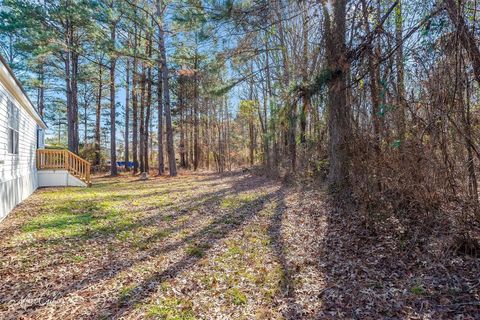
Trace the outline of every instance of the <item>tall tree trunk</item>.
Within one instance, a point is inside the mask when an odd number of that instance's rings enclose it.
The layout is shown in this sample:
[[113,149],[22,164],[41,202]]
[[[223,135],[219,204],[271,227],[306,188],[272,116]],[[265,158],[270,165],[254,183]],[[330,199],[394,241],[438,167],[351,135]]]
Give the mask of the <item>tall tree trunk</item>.
[[268,33],[266,33],[264,43],[265,41],[265,62],[266,66],[265,70],[266,80],[266,90],[265,95],[267,99],[265,99],[264,111],[265,127],[264,134],[265,156],[265,162],[268,168],[271,164],[269,150],[269,135],[270,129],[269,122],[267,114],[267,109],[271,109],[272,99],[271,83],[270,68],[269,38]]
[[269,151],[268,130],[268,126],[267,109],[268,101],[267,94],[266,90],[264,90],[263,95],[263,108],[260,108],[260,104],[259,103],[258,110],[258,114],[260,121],[262,131],[263,147],[263,165],[267,167],[268,167],[269,163]]
[[403,145],[405,141],[406,125],[406,121],[405,119],[407,106],[406,101],[404,71],[403,36],[403,27],[402,4],[402,0],[399,0],[398,4],[395,9],[395,41],[397,49],[395,56],[395,62],[397,71],[396,75],[397,89],[397,105],[396,109],[397,129],[397,138],[399,141],[401,150],[403,150]]
[[254,131],[253,116],[250,116],[249,123],[249,152],[250,166],[253,166],[254,164],[254,156],[255,146]]
[[217,170],[219,173],[223,173],[225,169],[225,144],[223,132],[224,126],[223,128],[224,118],[224,110],[223,99],[221,103],[219,109],[220,109],[218,114],[219,120],[217,124],[218,143],[217,166]]
[[224,103],[224,107],[226,120],[226,126],[224,126],[224,145],[223,149],[224,151],[223,155],[223,160],[225,164],[228,164],[230,172],[232,169],[232,162],[230,156],[230,131],[231,133],[230,124],[230,118],[229,107],[227,101],[226,96],[224,96],[223,103]]
[[38,99],[38,110],[39,114],[42,118],[44,117],[45,103],[45,75],[44,62],[40,60],[39,82]]
[[[164,152],[163,139],[164,141],[163,132],[163,104],[162,91],[163,87],[162,76],[162,60],[159,54],[157,64],[158,72],[157,70],[158,76],[157,95],[158,103],[157,107],[158,119],[157,133],[158,137],[158,175],[163,175],[165,170],[164,163]],[[158,46],[160,47],[160,43]]]
[[[152,71],[151,66],[152,65],[148,64],[146,69],[145,88],[146,92],[145,93],[145,114],[144,137],[144,171],[148,173],[150,168],[149,165],[149,138],[151,110],[152,92]],[[146,50],[146,54],[151,60],[152,50],[152,37],[150,31],[146,37],[147,39]]]
[[[282,80],[283,84],[282,90],[286,93],[288,90],[291,74],[290,65],[290,60],[288,56],[286,38],[283,23],[284,19],[282,10],[284,10],[281,0],[276,1],[275,11],[277,18],[277,23],[281,56],[282,56],[283,68]],[[297,115],[297,106],[296,102],[287,100],[285,107],[287,111],[288,119],[288,125],[286,122],[287,132],[285,132],[285,147],[288,148],[288,152],[290,157],[290,163],[293,171],[296,171],[296,137]]]
[[[380,129],[380,121],[379,117],[380,109],[380,94],[378,85],[379,85],[380,66],[378,60],[378,56],[380,48],[377,43],[376,48],[377,54],[375,54],[371,46],[368,47],[367,52],[368,67],[370,82],[370,93],[372,105],[371,106],[371,117],[373,125],[373,134],[374,136],[373,147],[375,154],[375,165],[373,169],[374,175],[377,176],[376,172],[379,167],[379,164],[381,152],[380,146],[381,142]],[[362,0],[362,7],[365,31],[366,34],[370,34],[369,19],[368,21],[369,14],[366,1]],[[377,185],[380,191],[381,187],[380,182],[377,178]],[[377,17],[379,14],[377,11]]]
[[[308,66],[309,62],[308,51],[308,34],[309,22],[308,7],[307,2],[304,2],[302,8],[302,39],[303,37],[302,67],[301,71],[303,84],[308,84]],[[302,95],[302,107],[300,123],[300,141],[305,148],[306,138],[307,114],[310,109],[310,97],[307,91],[305,89]]]
[[329,132],[330,136],[329,147],[330,168],[329,169],[329,181],[334,188],[340,191],[346,191],[350,186],[349,176],[350,130],[350,109],[347,103],[346,81],[349,68],[347,58],[347,52],[345,43],[346,21],[346,0],[338,0],[334,2],[332,7],[328,8],[324,4],[325,18],[326,42],[326,55],[328,70],[332,74],[332,78],[328,84],[328,103],[327,107]]
[[139,165],[138,160],[138,100],[137,93],[138,75],[137,71],[138,71],[137,46],[137,28],[135,24],[134,39],[134,53],[132,75],[132,152],[133,170],[133,174],[139,173],[138,172]]
[[[115,176],[119,173],[117,171],[116,144],[116,114],[115,95],[116,91],[115,82],[115,77],[116,57],[112,55],[110,59],[110,163],[111,161],[110,170],[111,176]],[[111,41],[115,47],[116,33],[116,26],[114,23],[111,29]]]
[[101,108],[103,83],[102,78],[102,73],[103,69],[102,65],[102,61],[100,59],[99,68],[99,78],[97,98],[96,107],[95,131],[94,146],[95,144],[95,158],[94,165],[98,167],[101,163]]
[[206,111],[205,118],[205,140],[206,144],[205,159],[206,163],[205,164],[207,170],[211,169],[210,168],[210,108],[211,100],[209,99],[205,101],[205,113]]
[[185,151],[186,147],[185,142],[185,100],[185,82],[183,76],[179,76],[178,91],[179,107],[180,115],[180,143],[179,147],[180,157],[180,165],[183,169],[187,167]]
[[84,147],[85,149],[88,141],[88,103],[86,99],[84,99]]
[[130,106],[130,101],[129,97],[130,91],[129,83],[130,79],[130,58],[127,58],[126,69],[126,82],[125,103],[125,171],[129,171],[130,167],[129,166],[129,124],[130,118],[129,120]]
[[[65,57],[66,93],[67,115],[67,129],[68,131],[67,136],[68,144],[68,148],[71,152],[75,152],[75,145],[74,140],[75,140],[73,109],[72,79],[71,62],[72,64],[72,56],[71,51],[67,52]],[[71,24],[68,19],[66,22],[66,27],[67,47],[71,48],[72,43]]]
[[194,148],[194,159],[193,166],[195,171],[198,169],[200,152],[199,141],[199,121],[198,116],[199,110],[199,90],[198,67],[198,54],[199,53],[195,52],[194,65],[194,99],[193,103],[194,131],[194,142],[193,140]]
[[67,45],[70,50],[66,53],[65,62],[66,85],[67,107],[68,149],[72,152],[78,154],[78,91],[77,87],[78,65],[78,55],[73,51],[74,43],[74,30],[71,20],[66,20],[66,31]]
[[72,137],[73,149],[71,151],[77,154],[79,153],[79,132],[78,109],[78,54],[72,52],[72,78],[71,76],[72,84],[72,109],[71,120],[73,127],[73,139]]
[[189,152],[190,162],[193,166],[194,160],[194,151],[193,134],[194,130],[193,119],[194,115],[193,114],[193,109],[194,108],[190,107],[189,122]]
[[159,50],[161,55],[162,61],[162,71],[163,89],[165,105],[166,131],[167,129],[167,150],[169,161],[169,172],[170,176],[176,176],[177,174],[175,154],[174,147],[173,132],[173,128],[171,116],[171,112],[170,91],[168,73],[168,67],[166,58],[165,41],[165,35],[162,24],[161,10],[160,5],[160,0],[156,1],[157,12],[159,24]]
[[148,67],[147,71],[146,96],[146,108],[145,123],[144,154],[145,158],[144,162],[145,168],[145,172],[149,173],[149,139],[150,135],[149,133],[150,127],[151,109],[152,93],[151,88],[152,90],[152,83],[151,78],[152,76],[151,67]]
[[[249,142],[249,158],[250,166],[254,166],[254,158],[255,146],[254,141],[255,143],[254,136],[254,124],[253,119],[254,121],[253,114],[254,110],[253,109],[253,104],[251,109],[248,109],[248,120]],[[257,102],[253,100],[253,78],[250,82],[249,87],[249,97],[250,103],[255,103]],[[252,74],[253,70],[253,64],[251,64],[250,67],[250,71]]]
[[472,200],[477,204],[479,200],[478,197],[478,184],[476,176],[475,168],[475,164],[473,154],[473,140],[471,120],[471,103],[470,99],[471,95],[470,90],[470,85],[467,83],[466,94],[467,99],[466,108],[463,104],[463,97],[459,97],[462,101],[461,105],[462,107],[462,118],[464,126],[464,132],[465,130],[464,138],[467,151],[467,165],[469,176],[469,194]]
[[139,151],[140,171],[141,173],[145,172],[145,105],[146,97],[145,99],[146,89],[146,77],[145,62],[142,62],[142,71],[140,85],[140,111],[139,120],[140,124],[139,133],[140,138],[139,147]]

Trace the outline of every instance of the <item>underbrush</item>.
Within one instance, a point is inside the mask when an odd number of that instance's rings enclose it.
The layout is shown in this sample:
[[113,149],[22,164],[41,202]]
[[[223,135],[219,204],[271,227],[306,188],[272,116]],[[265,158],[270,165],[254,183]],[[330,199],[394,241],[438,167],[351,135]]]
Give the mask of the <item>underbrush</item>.
[[354,155],[352,166],[352,185],[351,190],[355,207],[358,212],[364,228],[374,235],[382,236],[387,235],[396,239],[400,249],[409,250],[415,248],[428,250],[443,254],[459,255],[464,254],[480,257],[480,209],[478,201],[473,199],[469,193],[464,170],[458,167],[445,168],[444,160],[434,152],[426,152],[424,148],[413,143],[400,149],[388,148],[380,155],[368,149],[371,144],[364,144]]

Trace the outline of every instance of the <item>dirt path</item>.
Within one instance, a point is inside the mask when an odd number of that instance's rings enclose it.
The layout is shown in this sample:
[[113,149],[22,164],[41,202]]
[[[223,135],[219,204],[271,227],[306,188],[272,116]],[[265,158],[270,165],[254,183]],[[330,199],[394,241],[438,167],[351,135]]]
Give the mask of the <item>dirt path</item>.
[[185,174],[175,178],[155,178],[142,182],[131,177],[97,178],[92,188],[44,189],[38,191],[14,211],[0,226],[0,319],[344,319],[480,319],[478,260],[457,256],[441,263],[422,251],[398,256],[398,243],[387,237],[374,237],[366,233],[355,213],[341,213],[329,208],[321,191],[296,190],[266,178],[245,173],[223,174]]

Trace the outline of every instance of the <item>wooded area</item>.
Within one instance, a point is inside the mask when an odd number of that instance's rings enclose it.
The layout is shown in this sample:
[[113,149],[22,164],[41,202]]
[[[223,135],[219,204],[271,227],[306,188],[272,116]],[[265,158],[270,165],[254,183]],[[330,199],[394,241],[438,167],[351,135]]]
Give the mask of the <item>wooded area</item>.
[[480,253],[480,214],[478,180],[480,165],[480,4],[473,0],[353,0],[307,1],[153,0],[1,0],[0,35],[2,54],[23,81],[50,128],[47,144],[68,149],[90,161],[96,171],[110,171],[111,176],[118,176],[116,162],[123,162],[121,171],[176,176],[178,170],[211,170],[221,173],[241,168],[280,178],[295,185],[308,185],[317,190],[327,189],[333,205],[355,213],[343,215],[345,219],[356,219],[355,231],[369,239],[388,237],[398,240],[398,248],[407,252],[436,250],[462,256],[478,257]]

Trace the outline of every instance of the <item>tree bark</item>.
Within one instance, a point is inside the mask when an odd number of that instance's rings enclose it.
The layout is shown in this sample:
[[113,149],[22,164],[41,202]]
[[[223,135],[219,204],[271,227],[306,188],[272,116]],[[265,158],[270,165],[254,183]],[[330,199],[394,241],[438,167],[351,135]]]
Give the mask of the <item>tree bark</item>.
[[149,139],[150,135],[149,133],[151,113],[152,89],[152,81],[151,77],[152,77],[151,67],[148,67],[147,70],[146,96],[146,104],[145,127],[144,150],[144,154],[145,158],[144,162],[145,168],[145,172],[149,173]]
[[186,156],[185,149],[186,151],[185,136],[185,126],[186,128],[185,119],[185,81],[182,75],[179,77],[178,90],[179,107],[180,115],[180,143],[179,147],[180,159],[180,165],[183,169],[187,167]]
[[471,115],[471,104],[470,99],[471,95],[470,90],[470,86],[471,85],[467,84],[466,93],[467,100],[466,107],[464,106],[463,97],[460,97],[461,101],[462,113],[462,118],[464,126],[464,132],[465,130],[464,138],[467,151],[467,167],[469,175],[469,194],[471,198],[474,202],[478,204],[478,184],[476,176],[475,168],[475,164],[473,154],[473,142],[474,140],[472,132]]
[[199,164],[200,151],[199,142],[199,121],[198,117],[199,109],[198,111],[199,101],[199,82],[197,70],[198,68],[198,59],[197,52],[195,52],[194,65],[194,97],[193,106],[194,128],[194,139],[193,143],[194,147],[194,155],[193,168],[195,172],[198,168]]
[[[247,110],[248,112],[248,120],[249,142],[249,158],[250,166],[254,165],[255,142],[254,137],[254,115],[253,117],[254,109],[254,105],[257,102],[253,100],[253,81],[254,80],[250,81],[249,90],[249,104],[251,104]],[[253,72],[253,66],[251,63],[250,68],[250,72]]]
[[[282,13],[283,7],[281,1],[276,0],[275,12],[277,16],[277,23],[281,53],[283,64],[283,89],[286,93],[288,89],[291,74],[290,71],[290,61],[287,50],[286,38],[283,23],[284,19]],[[296,169],[296,138],[297,116],[297,106],[296,102],[287,100],[286,105],[288,117],[287,131],[285,134],[285,139],[286,147],[288,147],[288,151],[290,158],[290,162],[294,172]]]
[[101,113],[102,91],[103,84],[102,79],[102,72],[103,70],[101,61],[100,59],[99,68],[99,77],[98,90],[96,108],[95,131],[95,158],[94,165],[98,167],[101,163]]
[[[372,104],[371,107],[371,116],[373,127],[373,147],[375,154],[375,164],[373,169],[374,175],[378,176],[376,172],[379,167],[379,163],[381,154],[380,144],[381,146],[380,125],[380,121],[379,117],[380,109],[380,101],[379,82],[380,66],[378,60],[380,49],[378,45],[375,45],[376,49],[376,54],[373,50],[373,42],[367,49],[368,68],[370,81],[370,96]],[[369,14],[366,1],[362,0],[362,7],[365,31],[366,34],[370,34],[369,19],[368,21]],[[381,189],[380,182],[377,176],[377,185],[379,190]],[[377,11],[377,17],[379,14]]]
[[[308,7],[305,1],[302,7],[302,29],[303,43],[302,80],[304,84],[308,83],[308,65],[309,61],[308,52],[308,32],[309,24]],[[310,109],[310,97],[307,91],[305,89],[302,95],[302,107],[300,123],[300,141],[305,148],[306,138],[307,114]]]
[[[163,175],[165,171],[164,162],[164,152],[163,139],[164,141],[163,132],[163,104],[162,91],[163,87],[162,76],[162,60],[159,54],[157,64],[158,72],[157,70],[158,75],[157,94],[158,103],[157,107],[158,119],[157,133],[158,137],[158,175]],[[160,50],[160,42],[158,45]]]
[[125,111],[125,171],[129,171],[130,168],[128,164],[129,162],[129,126],[130,101],[129,97],[130,91],[129,93],[130,87],[129,88],[130,74],[130,58],[127,58],[126,69],[126,84]]
[[73,128],[73,139],[72,137],[73,149],[71,151],[77,154],[79,153],[79,132],[78,109],[78,54],[72,52],[72,108],[71,121]]
[[142,71],[140,83],[140,109],[139,120],[140,124],[139,131],[139,159],[140,171],[141,173],[145,172],[145,109],[146,79],[146,75],[145,64],[146,63],[142,62]]
[[327,105],[329,133],[330,137],[329,148],[329,157],[330,161],[329,172],[329,181],[333,188],[339,191],[346,191],[350,186],[349,176],[350,130],[350,109],[347,103],[346,86],[347,75],[349,68],[345,43],[346,21],[346,0],[336,0],[331,8],[332,12],[328,12],[328,8],[324,5],[325,17],[326,43],[326,56],[328,69],[331,74],[331,79],[328,84],[328,101]]
[[45,94],[44,96],[45,90],[45,75],[44,62],[40,60],[40,64],[39,79],[40,84],[38,92],[38,110],[39,114],[42,118],[44,117],[45,103]]
[[[85,94],[83,103],[84,109],[84,124],[83,122],[84,128],[84,139],[83,144],[84,142],[84,148],[86,148],[88,140],[88,108],[89,104],[87,99],[87,95]],[[86,88],[85,90],[87,90]]]
[[[145,107],[145,114],[144,137],[144,172],[148,173],[150,168],[149,165],[149,136],[151,111],[152,93],[152,70],[150,64],[146,68],[145,88],[146,92],[145,91],[146,96]],[[152,47],[151,49],[152,39],[150,31],[147,35],[146,55],[151,59]]]
[[[116,57],[112,55],[110,59],[110,163],[111,161],[110,170],[111,176],[115,176],[118,174],[116,162],[117,162],[116,153],[116,116],[115,93],[116,91],[115,80]],[[113,46],[115,46],[116,34],[116,26],[114,23],[111,28],[111,41],[113,42]]]
[[402,0],[399,0],[397,7],[395,9],[395,40],[397,49],[395,57],[397,70],[396,76],[397,88],[397,107],[396,111],[397,127],[397,138],[400,142],[400,147],[402,151],[405,138],[406,128],[406,110],[407,110],[405,89],[404,70],[405,68],[403,58],[404,60],[403,47],[403,28],[402,5]]
[[139,165],[138,160],[138,107],[137,86],[137,82],[138,76],[137,72],[138,68],[138,60],[136,54],[137,54],[136,50],[137,46],[137,29],[135,25],[134,42],[134,48],[135,52],[134,53],[132,75],[132,152],[133,170],[133,174],[139,173],[138,172]]
[[[68,148],[72,153],[78,154],[78,99],[77,95],[78,93],[77,86],[78,64],[78,55],[76,54],[70,49],[65,56],[66,92],[67,104],[67,108]],[[74,42],[74,30],[71,20],[66,20],[66,41],[69,48],[73,48]]]
[[167,129],[167,150],[169,161],[169,172],[170,176],[176,176],[177,174],[175,154],[174,148],[173,133],[173,128],[171,116],[171,107],[169,87],[168,71],[168,67],[166,58],[165,41],[165,34],[163,28],[161,20],[161,15],[160,0],[156,1],[157,12],[159,24],[159,50],[161,55],[162,61],[162,71],[163,89],[165,105],[166,131]]

